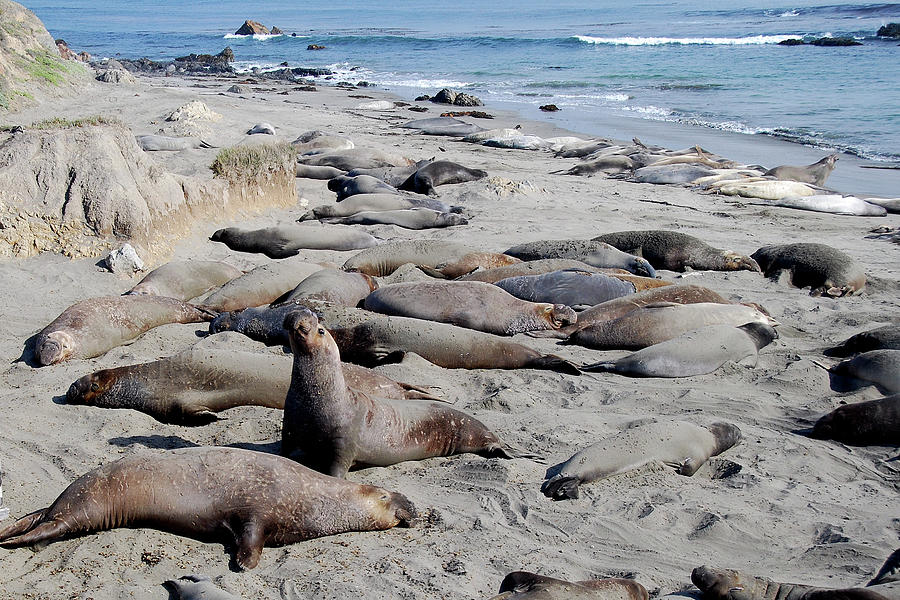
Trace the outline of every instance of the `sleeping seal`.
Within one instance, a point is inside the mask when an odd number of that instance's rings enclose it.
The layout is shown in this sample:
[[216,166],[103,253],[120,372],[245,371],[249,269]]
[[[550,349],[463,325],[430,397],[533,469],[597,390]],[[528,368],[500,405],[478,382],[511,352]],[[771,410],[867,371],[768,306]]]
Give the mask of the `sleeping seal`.
[[393,225],[413,230],[448,227],[468,224],[468,220],[461,214],[450,212],[442,212],[423,207],[414,207],[406,209],[383,211],[361,211],[349,216],[323,219],[327,222],[348,225],[356,224],[365,225],[376,225],[380,224]]
[[847,254],[824,244],[814,243],[795,243],[791,244],[764,246],[752,254],[751,258],[758,263],[766,277],[777,279],[783,271],[789,272],[791,285],[801,288],[810,286],[810,296],[826,296],[837,297],[859,293],[865,287],[866,277],[863,268]]
[[685,422],[654,422],[627,429],[603,441],[597,443],[577,453],[561,465],[559,472],[544,482],[541,491],[547,496],[555,500],[579,497],[579,485],[639,468],[651,462],[660,462],[675,469],[681,475],[692,476],[711,456],[715,456],[736,445],[742,437],[739,427],[725,423],[714,423],[707,428]]
[[900,393],[900,350],[884,349],[864,352],[851,359],[843,361],[830,369],[831,373],[840,376],[850,377],[864,381],[875,386],[884,393]]
[[292,302],[298,300],[315,300],[354,307],[358,305],[373,291],[379,287],[374,278],[363,273],[355,272],[347,272],[339,269],[325,268],[310,275],[304,279],[290,292],[273,302],[273,305]]
[[760,271],[759,265],[752,259],[731,251],[714,248],[695,237],[679,232],[659,230],[640,230],[638,231],[623,231],[605,234],[592,238],[596,241],[605,242],[618,249],[645,258],[655,268],[682,272],[687,269],[728,271],[745,270]]
[[242,271],[224,262],[216,261],[185,260],[168,262],[153,270],[124,295],[151,295],[169,297],[184,301],[197,297],[242,275]]
[[208,296],[203,302],[204,306],[223,312],[269,304],[294,288],[308,276],[324,268],[322,265],[294,258],[290,258],[258,266],[245,274],[230,281]]
[[523,571],[508,573],[501,584],[499,594],[490,600],[648,600],[649,595],[645,587],[631,579],[610,578],[571,582]]
[[634,284],[603,273],[593,273],[572,269],[543,274],[514,277],[501,280],[493,284],[519,298],[531,302],[544,302],[569,306],[578,311],[615,298],[634,294],[636,289]]
[[843,405],[820,418],[815,424],[809,436],[818,439],[830,439],[857,446],[878,445],[900,446],[900,394],[894,394],[880,399]]
[[223,243],[233,250],[254,253],[261,253],[273,259],[279,259],[297,255],[301,249],[338,250],[352,250],[368,248],[378,245],[379,240],[367,233],[354,228],[337,225],[284,225],[248,231],[233,227],[218,230],[210,237],[211,241]]
[[416,170],[407,180],[400,185],[399,189],[421,194],[432,195],[436,193],[434,188],[441,185],[463,183],[487,177],[487,172],[480,169],[471,169],[451,161],[442,160],[433,162]]
[[327,185],[328,189],[336,193],[338,202],[353,195],[373,193],[388,193],[395,194],[399,192],[395,187],[387,184],[379,179],[369,175],[360,175],[351,177],[344,175],[340,175],[329,180]]
[[362,251],[346,261],[342,268],[346,270],[354,270],[378,277],[389,275],[402,265],[410,263],[439,272],[445,278],[455,278],[471,272],[479,268],[491,268],[521,262],[517,258],[504,254],[482,252],[474,248],[457,243],[438,240],[419,239],[390,242]]
[[211,145],[198,138],[192,137],[171,137],[159,135],[141,135],[135,137],[137,144],[145,151],[178,151],[190,149],[205,148],[212,148]]
[[349,197],[338,203],[331,205],[320,205],[313,208],[299,218],[298,221],[350,216],[365,211],[394,211],[421,207],[444,212],[450,212],[459,211],[459,208],[452,207],[439,200],[425,196],[408,194],[390,193],[373,193],[369,194],[357,194]]
[[854,335],[835,347],[825,350],[824,354],[830,356],[846,356],[871,350],[886,349],[900,350],[900,324],[892,324]]
[[603,241],[583,240],[543,240],[518,245],[508,249],[504,253],[526,261],[545,259],[574,259],[599,268],[620,268],[642,276],[655,277],[656,273],[650,262],[643,258],[622,251]]

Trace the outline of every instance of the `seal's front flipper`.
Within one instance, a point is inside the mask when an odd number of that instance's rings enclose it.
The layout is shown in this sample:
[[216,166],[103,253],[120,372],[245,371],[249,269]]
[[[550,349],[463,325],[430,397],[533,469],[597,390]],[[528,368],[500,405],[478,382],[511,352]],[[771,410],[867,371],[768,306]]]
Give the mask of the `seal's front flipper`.
[[235,563],[239,570],[247,570],[255,568],[258,565],[265,541],[262,529],[256,522],[251,520],[245,523],[240,535],[236,540],[237,550],[235,556]]
[[579,489],[580,481],[577,477],[557,475],[544,482],[542,486],[541,491],[548,497],[554,500],[575,499],[579,498]]
[[541,356],[533,360],[524,366],[528,368],[545,369],[573,375],[580,375],[581,371],[578,367],[569,361],[552,354]]

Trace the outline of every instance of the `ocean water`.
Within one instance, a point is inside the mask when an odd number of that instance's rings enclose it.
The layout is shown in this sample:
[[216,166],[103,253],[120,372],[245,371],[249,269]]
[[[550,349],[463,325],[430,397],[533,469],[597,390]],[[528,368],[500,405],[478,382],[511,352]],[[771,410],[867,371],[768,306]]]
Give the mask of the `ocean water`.
[[[476,94],[491,105],[517,110],[529,118],[557,118],[537,111],[540,104],[557,104],[568,126],[593,134],[605,135],[604,125],[643,121],[672,123],[753,136],[772,136],[823,149],[837,149],[872,161],[900,161],[900,48],[897,41],[876,39],[875,32],[883,24],[900,21],[900,3],[840,4],[802,0],[739,1],[724,3],[648,0],[632,2],[559,0],[551,6],[541,0],[500,1],[489,6],[481,0],[459,0],[453,3],[401,0],[385,3],[359,1],[241,2],[230,0],[188,2],[131,0],[25,0],[56,38],[64,38],[75,51],[85,50],[98,57],[169,59],[193,52],[216,53],[228,44],[234,50],[239,68],[273,67],[286,60],[290,66],[330,67],[338,80],[367,81],[409,98],[448,87]],[[808,39],[823,36],[853,36],[865,45],[852,47],[778,46],[777,41],[798,37]],[[248,18],[280,27],[288,36],[237,37],[231,34]],[[308,44],[326,45],[326,51],[307,51]]]

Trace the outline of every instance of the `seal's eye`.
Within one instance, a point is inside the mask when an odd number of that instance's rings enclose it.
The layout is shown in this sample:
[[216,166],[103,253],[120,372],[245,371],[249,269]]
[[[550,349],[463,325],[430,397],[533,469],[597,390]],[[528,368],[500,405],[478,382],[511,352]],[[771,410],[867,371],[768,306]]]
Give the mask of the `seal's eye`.
[[318,334],[320,335],[324,335],[326,332],[324,328],[320,327],[318,329]]
[[93,392],[99,391],[99,386],[96,382],[92,382],[90,387],[91,391],[95,391]]
[[549,314],[553,312],[554,308],[553,306],[546,306],[544,309],[544,313],[545,313]]

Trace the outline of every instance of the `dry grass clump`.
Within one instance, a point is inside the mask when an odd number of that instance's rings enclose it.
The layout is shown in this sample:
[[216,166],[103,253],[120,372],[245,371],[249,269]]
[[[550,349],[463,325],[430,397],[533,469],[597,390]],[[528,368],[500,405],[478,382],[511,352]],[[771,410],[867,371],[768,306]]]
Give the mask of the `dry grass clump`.
[[210,168],[216,176],[232,182],[241,182],[252,181],[275,176],[288,176],[293,180],[296,152],[290,144],[285,142],[280,143],[248,146],[237,146],[221,149]]

